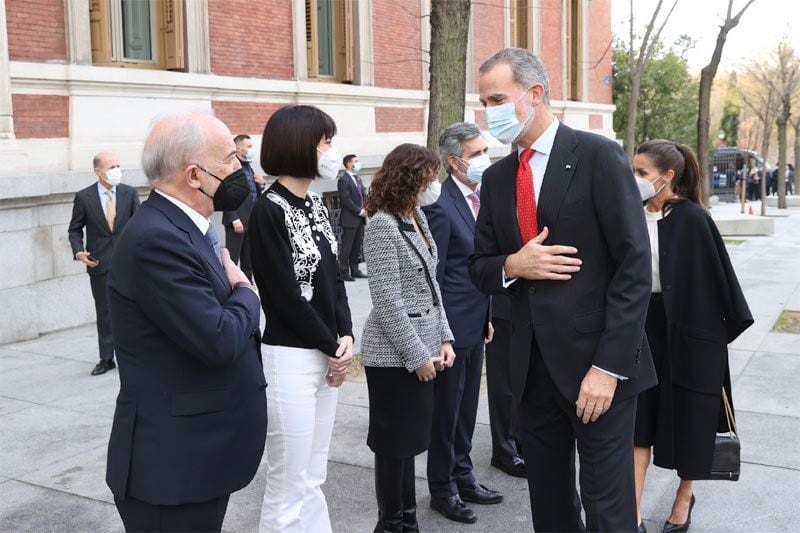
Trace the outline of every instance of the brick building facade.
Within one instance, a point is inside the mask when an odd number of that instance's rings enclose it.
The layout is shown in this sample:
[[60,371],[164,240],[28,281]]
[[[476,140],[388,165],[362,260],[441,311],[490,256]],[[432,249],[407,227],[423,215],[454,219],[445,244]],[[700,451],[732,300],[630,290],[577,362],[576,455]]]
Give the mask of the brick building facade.
[[[374,169],[390,149],[402,142],[424,143],[427,120],[427,52],[430,40],[429,20],[430,0],[146,0],[0,0],[0,169],[0,256],[18,256],[14,275],[0,267],[0,306],[35,301],[35,309],[9,318],[0,310],[0,343],[92,320],[91,298],[80,267],[70,259],[65,237],[73,193],[94,180],[90,158],[101,149],[117,153],[125,170],[123,179],[144,189],[145,181],[138,168],[141,146],[151,119],[160,113],[182,109],[212,109],[234,132],[251,134],[258,151],[262,127],[275,109],[290,102],[319,105],[336,120],[339,132],[335,142],[342,153],[358,153],[366,170]],[[478,65],[498,49],[510,45],[527,47],[540,55],[550,72],[552,108],[565,123],[612,137],[610,0],[501,0],[474,3],[470,25],[465,119],[485,127],[485,116],[475,93]],[[65,301],[81,302],[67,313],[50,295],[57,284]],[[501,155],[506,148],[491,140],[492,155]]]

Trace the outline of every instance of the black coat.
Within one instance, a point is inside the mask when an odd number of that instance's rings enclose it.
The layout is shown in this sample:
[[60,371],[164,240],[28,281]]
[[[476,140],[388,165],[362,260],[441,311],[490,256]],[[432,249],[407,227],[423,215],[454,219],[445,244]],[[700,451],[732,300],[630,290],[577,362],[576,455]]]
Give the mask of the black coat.
[[581,270],[568,281],[518,280],[506,290],[502,285],[502,268],[507,256],[518,251],[522,245],[516,207],[516,175],[519,162],[516,151],[494,164],[484,172],[480,211],[476,227],[475,253],[470,260],[470,274],[477,287],[487,294],[508,293],[512,296],[512,337],[511,341],[512,387],[516,404],[520,402],[527,380],[532,342],[534,335],[544,361],[558,390],[570,402],[576,402],[581,382],[592,365],[629,378],[618,383],[614,401],[622,400],[656,384],[656,378],[651,355],[643,332],[651,285],[651,265],[648,236],[639,194],[626,157],[615,142],[593,134],[574,130],[562,124],[558,128],[543,180],[537,210],[539,228],[549,227],[549,236],[545,244],[574,245],[583,264]]
[[359,214],[363,208],[366,197],[366,191],[360,178],[356,178],[360,184],[362,196],[360,196],[357,188],[351,177],[346,171],[342,171],[338,177],[337,186],[341,211],[340,209],[339,225],[343,227],[354,228],[365,222],[365,218]]
[[[94,268],[87,267],[87,272],[91,275],[100,275],[108,272],[115,244],[126,224],[136,211],[140,205],[138,194],[134,188],[124,184],[117,184],[116,189],[116,215],[113,231],[109,228],[98,192],[97,182],[77,192],[74,199],[73,211],[68,230],[68,236],[74,258],[77,253],[85,250],[90,252],[91,256],[100,263]],[[84,248],[84,226],[86,230],[86,244]]]
[[182,210],[154,191],[129,223],[118,243],[108,281],[109,307],[119,368],[120,385],[108,450],[106,481],[116,497],[124,500],[127,495],[154,505],[176,505],[210,500],[239,490],[250,482],[258,469],[264,448],[267,420],[265,382],[260,355],[259,298],[249,287],[233,289],[207,238]]
[[671,469],[677,465],[687,478],[702,477],[710,471],[715,433],[729,430],[721,403],[721,391],[724,386],[732,403],[727,345],[734,340],[754,322],[732,266],[724,243],[711,217],[700,207],[692,202],[684,201],[674,206],[668,216],[658,222],[660,278],[666,314],[670,376],[662,376],[661,387],[670,387],[671,409],[673,420],[672,442],[658,441],[654,451],[654,463]]
[[[255,202],[251,192],[243,201],[236,211],[223,211],[222,224],[226,226],[231,226],[233,221],[238,219],[243,224],[245,231],[249,228],[250,218]],[[250,187],[255,189],[256,195],[260,194],[259,188],[259,184],[255,183],[254,178],[254,173],[249,162],[240,160],[244,170]]]

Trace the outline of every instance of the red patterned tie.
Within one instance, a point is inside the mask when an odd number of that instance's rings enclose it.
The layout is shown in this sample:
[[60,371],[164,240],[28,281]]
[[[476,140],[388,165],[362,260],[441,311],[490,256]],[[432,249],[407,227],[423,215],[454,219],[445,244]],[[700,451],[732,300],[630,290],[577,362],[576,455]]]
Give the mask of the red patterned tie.
[[522,151],[520,158],[516,179],[516,190],[517,212],[521,236],[524,245],[535,237],[538,233],[537,213],[532,171],[529,162],[534,153],[533,149],[529,148]]

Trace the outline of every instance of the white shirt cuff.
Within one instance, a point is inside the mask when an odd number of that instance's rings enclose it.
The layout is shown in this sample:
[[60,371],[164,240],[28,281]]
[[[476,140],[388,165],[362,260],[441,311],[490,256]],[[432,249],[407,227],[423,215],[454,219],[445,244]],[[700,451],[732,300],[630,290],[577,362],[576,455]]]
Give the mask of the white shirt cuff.
[[507,288],[515,282],[519,278],[507,278],[505,272],[504,267],[502,270],[502,284],[504,288]]
[[595,365],[592,365],[592,369],[593,368],[611,376],[621,381],[624,381],[628,379],[627,377],[608,371]]
[[239,220],[238,218],[234,220],[230,223],[232,224],[236,224],[234,223],[240,222],[240,219]]

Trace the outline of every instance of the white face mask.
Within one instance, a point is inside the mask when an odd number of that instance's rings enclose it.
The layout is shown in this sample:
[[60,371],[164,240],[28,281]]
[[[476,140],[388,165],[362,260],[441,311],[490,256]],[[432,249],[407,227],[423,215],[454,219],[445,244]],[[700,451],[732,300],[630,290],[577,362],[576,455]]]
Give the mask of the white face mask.
[[482,176],[485,170],[492,164],[491,160],[487,154],[481,154],[480,156],[467,160],[460,158],[460,160],[465,162],[468,166],[465,174],[467,181],[473,184],[480,184],[482,181]]
[[506,144],[512,143],[517,141],[524,131],[534,113],[534,108],[533,106],[523,122],[519,122],[516,113],[516,104],[531,88],[527,88],[514,103],[508,102],[497,106],[487,107],[485,110],[488,127],[491,134],[500,142]]
[[107,180],[111,185],[115,186],[121,183],[122,172],[119,167],[116,167],[104,172]]
[[655,196],[663,189],[666,184],[662,185],[657,192],[653,184],[663,177],[663,175],[661,175],[652,182],[646,179],[639,176],[635,176],[637,184],[642,200],[643,201],[647,201]]
[[441,183],[437,180],[430,183],[425,191],[420,191],[417,196],[417,204],[421,207],[427,206],[436,203],[439,198],[441,191]]
[[317,148],[317,149],[322,155],[318,161],[318,168],[317,173],[322,180],[329,181],[336,179],[341,166],[341,157],[337,149],[332,145],[327,151],[323,152]]

